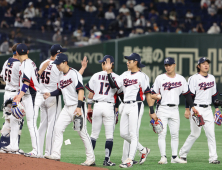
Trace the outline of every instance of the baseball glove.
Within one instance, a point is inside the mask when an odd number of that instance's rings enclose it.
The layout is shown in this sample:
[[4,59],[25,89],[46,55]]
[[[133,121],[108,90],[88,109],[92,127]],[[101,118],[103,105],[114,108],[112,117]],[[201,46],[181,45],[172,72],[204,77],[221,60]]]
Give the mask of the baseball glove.
[[158,134],[162,132],[163,130],[163,126],[162,122],[160,118],[158,118],[155,122],[153,118],[150,122],[153,127],[153,131]]
[[215,113],[215,117],[214,115],[215,121],[214,120],[215,124],[219,125],[220,127],[222,120],[222,115],[220,110],[216,112]]
[[118,110],[115,114],[115,124],[119,123],[118,122],[118,119],[119,113]]
[[93,112],[91,111],[92,112],[88,112],[87,115],[87,120],[90,121],[88,122],[92,124],[92,118]]
[[200,115],[198,115],[194,113],[192,116],[192,117],[194,121],[198,127],[203,126],[205,123],[202,116]]
[[5,114],[10,115],[11,115],[12,111],[11,111],[13,99],[12,98],[8,98],[10,99],[7,99],[3,105],[3,110]]
[[21,102],[17,102],[16,104],[16,102],[12,102],[12,109],[11,107],[12,114],[15,118],[19,119],[24,117],[26,114],[24,107]]
[[73,127],[74,131],[81,131],[83,126],[83,117],[80,115],[74,115],[74,119],[73,120],[74,126]]

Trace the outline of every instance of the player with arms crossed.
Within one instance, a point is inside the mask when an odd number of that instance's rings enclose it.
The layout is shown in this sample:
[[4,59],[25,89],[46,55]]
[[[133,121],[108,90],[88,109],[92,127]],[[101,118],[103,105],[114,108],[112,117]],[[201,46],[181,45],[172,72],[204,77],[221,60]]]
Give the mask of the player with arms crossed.
[[[11,152],[14,153],[16,152],[17,154],[22,153],[23,155],[23,151],[18,148],[18,144],[20,140],[20,137],[23,124],[23,119],[17,120],[16,119],[16,118],[11,115],[11,109],[6,107],[5,107],[3,111],[3,117],[5,118],[5,122],[2,128],[1,133],[0,148],[7,146],[7,151],[5,151],[1,149],[0,152],[1,153]],[[16,53],[16,48],[19,43],[17,43],[13,45],[12,49],[13,53],[13,57],[5,61],[1,74],[2,79],[6,82],[4,98],[4,104],[8,99],[12,99],[18,94],[19,88],[19,68],[21,64],[19,60],[18,56]],[[17,144],[12,138],[11,141],[12,141],[10,144],[10,138],[14,137],[12,136],[16,136],[17,140]]]
[[115,88],[119,89],[122,88],[124,96],[123,100],[124,104],[123,112],[121,117],[120,126],[120,136],[131,144],[130,149],[129,157],[119,166],[123,168],[127,168],[133,166],[133,159],[135,154],[138,147],[142,155],[144,155],[140,161],[143,163],[149,153],[149,150],[138,143],[138,137],[137,135],[138,131],[138,127],[139,115],[143,99],[143,94],[145,94],[147,102],[150,107],[151,113],[151,118],[157,121],[157,117],[153,109],[153,102],[151,98],[149,83],[149,77],[140,71],[140,67],[141,68],[145,66],[140,62],[141,58],[137,53],[133,53],[129,56],[124,56],[128,60],[127,67],[132,71],[127,71],[114,80],[112,77],[111,72],[112,62],[111,64],[110,59],[107,59],[106,66],[105,66],[108,76],[108,78],[111,88]]
[[164,65],[167,72],[156,77],[155,81],[151,89],[152,94],[151,97],[157,101],[157,107],[156,112],[158,117],[162,120],[163,126],[163,131],[158,134],[158,143],[161,155],[161,160],[157,163],[162,164],[167,164],[166,151],[166,141],[165,141],[167,130],[167,125],[169,126],[171,137],[171,146],[172,152],[171,163],[187,163],[183,160],[182,160],[177,156],[179,140],[179,134],[180,120],[178,107],[179,103],[179,98],[180,94],[183,94],[187,100],[188,103],[191,107],[194,112],[199,113],[194,107],[188,86],[186,81],[184,77],[180,75],[175,73],[175,69],[176,65],[173,58],[168,57],[164,61]]
[[81,115],[83,119],[83,125],[82,130],[78,132],[85,146],[87,159],[82,165],[88,166],[95,165],[95,158],[93,149],[91,141],[89,136],[87,132],[85,119],[87,118],[85,113],[83,100],[84,94],[84,89],[82,81],[82,77],[77,70],[73,69],[68,66],[68,56],[61,53],[56,56],[56,60],[53,62],[61,72],[59,77],[60,81],[58,89],[52,92],[43,94],[45,99],[51,96],[57,96],[62,93],[65,105],[60,114],[56,123],[55,127],[55,138],[53,146],[52,153],[50,156],[45,156],[45,158],[55,160],[60,160],[61,154],[61,149],[63,141],[63,133],[68,125],[72,122],[74,118],[74,114],[77,115]]
[[[218,92],[217,91],[215,78],[212,74],[208,74],[210,66],[209,67],[210,60],[204,57],[199,59],[197,67],[197,73],[190,77],[188,81],[189,87],[190,90],[194,100],[194,104],[199,112],[202,116],[205,123],[203,126],[206,136],[208,140],[209,156],[209,163],[214,164],[220,164],[220,161],[217,160],[218,156],[217,155],[216,149],[215,132],[214,119],[212,110],[210,106],[213,100],[213,104],[217,97]],[[187,155],[197,138],[200,136],[201,132],[201,127],[198,127],[192,118],[193,113],[192,109],[191,112],[186,102],[185,118],[190,119],[190,126],[191,132],[179,152],[180,158],[187,162]],[[220,110],[219,109],[216,105],[215,108],[215,112]]]
[[[102,63],[102,71],[99,72],[94,74],[89,81],[86,86],[86,87],[90,92],[88,98],[88,112],[92,111],[91,110],[91,105],[94,99],[95,104],[94,105],[92,119],[93,119],[92,124],[92,128],[91,139],[94,150],[96,144],[96,140],[98,139],[102,124],[104,124],[106,137],[105,150],[105,159],[103,163],[104,166],[115,166],[115,163],[110,162],[110,156],[112,151],[113,143],[113,135],[116,121],[115,120],[115,110],[114,106],[116,102],[117,96],[117,92],[119,96],[122,92],[120,88],[120,90],[110,88],[110,86],[108,80],[107,73],[105,70],[105,62],[108,57],[114,65],[114,58],[113,57],[109,55],[105,55],[103,59],[98,61],[100,62],[98,63]],[[112,72],[113,66],[111,69],[112,74],[113,78],[115,78],[119,77],[118,75]]]

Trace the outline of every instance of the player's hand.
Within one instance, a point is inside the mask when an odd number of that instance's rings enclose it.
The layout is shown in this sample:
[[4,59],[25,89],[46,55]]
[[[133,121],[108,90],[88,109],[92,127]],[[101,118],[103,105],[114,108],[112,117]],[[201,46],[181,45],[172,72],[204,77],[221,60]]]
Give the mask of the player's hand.
[[192,107],[193,112],[197,115],[199,115],[198,109],[197,111],[195,108],[196,107]]
[[106,73],[111,73],[112,64],[110,58],[107,58],[105,62],[105,70],[108,72]]
[[47,92],[43,94],[44,99],[46,99],[52,95],[48,92]]
[[90,112],[94,111],[90,108],[88,108],[87,111],[87,113]]
[[184,115],[186,119],[190,119],[189,118],[191,114],[189,108],[186,108],[185,111]]
[[79,108],[77,107],[74,112],[74,115],[82,115],[81,108]]
[[17,95],[13,98],[13,102],[20,102],[21,101],[21,97],[18,95]]
[[88,61],[86,56],[84,56],[83,60],[81,62],[82,68],[86,69],[85,68],[87,67]]
[[161,95],[158,93],[156,94],[151,94],[151,98],[155,100],[160,100],[161,99]]
[[154,114],[150,114],[151,119],[154,119],[156,121],[158,118],[156,114],[157,113],[152,113]]
[[215,117],[215,113],[218,111],[221,111],[219,110],[221,109],[217,108],[216,107],[214,115]]

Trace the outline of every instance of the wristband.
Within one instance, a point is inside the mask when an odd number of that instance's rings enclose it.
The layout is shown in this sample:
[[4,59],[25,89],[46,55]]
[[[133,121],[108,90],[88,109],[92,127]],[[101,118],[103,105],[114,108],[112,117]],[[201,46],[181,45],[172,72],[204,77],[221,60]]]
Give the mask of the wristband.
[[153,106],[150,106],[150,114],[154,114],[154,111]]
[[82,107],[82,102],[84,101],[78,100],[78,102],[77,107],[80,108]]
[[93,104],[93,99],[88,98],[87,100],[87,104]]
[[21,92],[22,90],[25,94],[26,93],[29,87],[28,85],[24,84],[23,85],[21,89]]

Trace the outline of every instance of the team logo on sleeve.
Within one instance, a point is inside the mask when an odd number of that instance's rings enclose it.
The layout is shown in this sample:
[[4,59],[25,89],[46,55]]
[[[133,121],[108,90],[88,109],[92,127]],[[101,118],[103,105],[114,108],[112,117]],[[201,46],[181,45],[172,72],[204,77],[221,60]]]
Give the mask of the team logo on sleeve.
[[213,87],[214,85],[214,81],[210,82],[207,82],[209,83],[203,82],[197,85],[200,87],[200,90],[206,90]]
[[123,85],[126,87],[133,85],[138,83],[138,80],[136,79],[131,80],[127,79],[124,79],[123,81]]
[[71,78],[67,80],[61,80],[60,82],[60,86],[62,89],[66,87],[72,83],[73,81],[72,82]]
[[183,86],[182,85],[182,83],[180,82],[167,82],[162,85],[164,88],[164,90],[169,90]]

